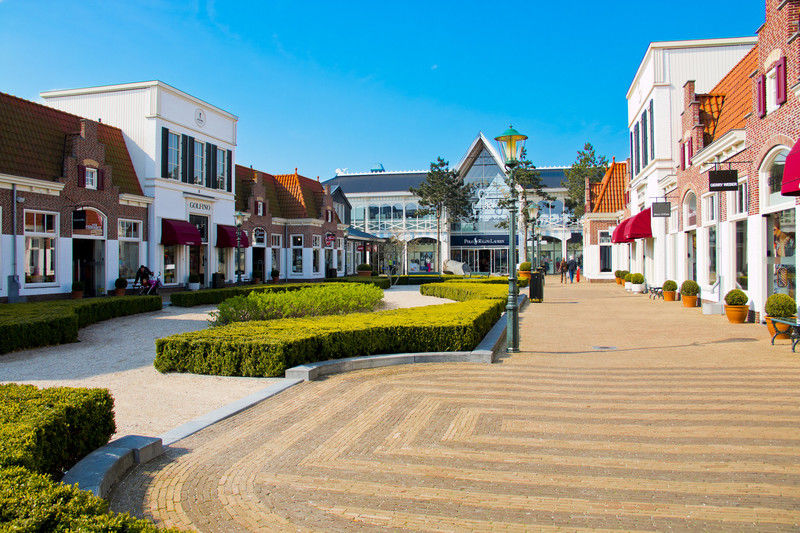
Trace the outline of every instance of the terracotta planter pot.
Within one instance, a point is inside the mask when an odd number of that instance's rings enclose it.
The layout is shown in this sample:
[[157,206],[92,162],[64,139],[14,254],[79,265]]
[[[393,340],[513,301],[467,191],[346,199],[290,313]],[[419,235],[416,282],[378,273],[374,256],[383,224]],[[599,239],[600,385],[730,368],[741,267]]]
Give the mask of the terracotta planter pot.
[[531,276],[531,272],[529,271],[518,271],[518,279],[527,279],[529,280]]
[[74,299],[82,299],[84,295],[84,291],[72,291],[71,298]]
[[372,273],[372,271],[357,271],[359,277],[371,277]]
[[115,296],[124,296],[126,292],[126,289],[124,288],[115,288],[114,292]]
[[278,277],[280,276],[275,276],[277,277],[273,277],[272,280],[273,283],[278,283],[280,278]]
[[683,304],[684,307],[692,308],[697,307],[697,303],[698,297],[697,295],[692,296],[682,295],[681,300]]
[[676,291],[663,291],[664,302],[665,301],[675,301],[676,299]]
[[746,321],[749,311],[749,305],[729,305],[725,304],[725,312],[729,322],[734,323],[743,323]]
[[621,285],[622,285],[624,281],[623,278],[616,277],[615,280],[616,284]]
[[[765,318],[767,327],[771,337],[772,336],[775,335],[776,331],[771,319],[773,317],[766,316]],[[790,334],[786,333],[787,334],[781,334],[776,337],[776,339],[791,339]],[[792,319],[796,319],[796,315],[795,317],[788,317]],[[785,325],[781,324],[782,327],[785,327]]]

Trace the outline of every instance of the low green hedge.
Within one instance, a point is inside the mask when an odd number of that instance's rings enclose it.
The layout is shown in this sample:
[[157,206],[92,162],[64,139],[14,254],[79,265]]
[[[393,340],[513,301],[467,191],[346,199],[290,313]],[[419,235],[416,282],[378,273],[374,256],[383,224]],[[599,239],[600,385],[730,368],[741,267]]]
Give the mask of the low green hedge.
[[54,481],[45,475],[31,472],[21,467],[0,468],[0,530],[7,531],[41,532],[62,531],[124,532],[129,533],[152,533],[160,531],[178,531],[159,529],[151,522],[132,517],[126,513],[122,514],[109,514],[107,502],[89,492]]
[[79,329],[94,323],[112,318],[145,312],[160,310],[163,306],[160,296],[121,296],[76,300],[59,300],[30,303],[0,304],[0,354],[33,347],[73,342],[77,340]]
[[95,449],[107,443],[115,429],[112,397],[106,389],[47,388],[39,389],[31,385],[7,384],[0,386],[0,466],[22,466],[34,471],[56,476],[67,470],[83,457]]
[[337,278],[336,281],[343,282],[350,282],[368,284],[372,284],[382,289],[388,289],[391,287],[391,283],[388,277],[374,276],[367,277],[363,276],[346,276],[348,277]]
[[175,335],[157,340],[154,365],[157,370],[233,376],[281,376],[287,368],[315,361],[385,353],[473,350],[503,312],[504,301],[491,299],[432,306],[339,316],[291,319],[243,323]]
[[424,295],[439,297],[459,301],[463,301],[479,299],[496,299],[507,300],[508,290],[505,285],[490,283],[483,283],[447,282],[436,284],[427,284],[420,287],[420,293]]
[[316,285],[311,283],[296,283],[290,284],[250,285],[217,289],[206,289],[195,291],[183,291],[170,294],[170,301],[174,306],[183,307],[190,307],[200,305],[205,305],[218,304],[227,299],[236,296],[245,296],[253,292],[272,292],[276,291],[280,292],[296,290]]

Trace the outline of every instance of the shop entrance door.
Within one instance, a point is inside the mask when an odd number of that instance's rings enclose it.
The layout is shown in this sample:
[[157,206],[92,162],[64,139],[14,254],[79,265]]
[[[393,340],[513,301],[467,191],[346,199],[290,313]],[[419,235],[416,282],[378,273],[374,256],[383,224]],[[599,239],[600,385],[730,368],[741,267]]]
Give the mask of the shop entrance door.
[[768,296],[777,293],[789,294],[792,298],[796,298],[796,239],[795,210],[792,208],[787,210],[767,215],[767,284]]
[[97,296],[97,289],[105,286],[104,265],[104,241],[96,239],[85,239],[73,238],[73,281],[80,281],[84,286],[84,292],[86,296]]
[[491,250],[478,250],[478,270],[480,273],[487,274],[492,271],[491,258]]
[[252,250],[252,267],[253,277],[262,280],[262,281],[266,279],[265,272],[265,248],[258,248],[254,247]]
[[691,231],[687,232],[687,266],[688,270],[687,274],[689,279],[697,282],[697,240],[696,229]]
[[189,275],[195,274],[199,276],[200,283],[205,285],[207,283],[206,276],[206,245],[189,245]]

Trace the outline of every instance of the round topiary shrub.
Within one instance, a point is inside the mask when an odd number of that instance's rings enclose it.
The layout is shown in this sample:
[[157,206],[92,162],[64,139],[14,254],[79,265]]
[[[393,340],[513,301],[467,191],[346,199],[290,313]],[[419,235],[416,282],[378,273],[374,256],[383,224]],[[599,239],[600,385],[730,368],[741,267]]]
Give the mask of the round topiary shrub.
[[796,301],[788,295],[784,294],[774,294],[769,296],[766,302],[765,309],[767,316],[777,318],[787,318],[795,316],[797,313],[797,308]]
[[369,264],[364,263],[358,265],[356,270],[359,271],[371,271],[372,269],[371,265]]
[[72,284],[72,291],[74,292],[78,292],[83,291],[85,287],[83,282],[79,281],[74,281]]
[[680,291],[681,295],[686,296],[696,296],[699,294],[700,288],[696,282],[692,280],[687,280],[682,283]]
[[521,263],[520,262],[519,271],[530,271],[531,269],[531,262],[526,261]]
[[734,289],[725,294],[725,304],[732,306],[739,306],[746,305],[748,301],[748,298],[745,292],[739,289]]
[[120,277],[115,280],[115,288],[118,289],[123,289],[127,288],[128,284],[128,282],[126,278]]
[[677,290],[677,283],[673,280],[666,280],[662,286],[662,291],[672,292]]
[[628,275],[630,272],[626,270],[621,270],[620,272],[621,274],[620,278],[621,276],[624,279],[626,275]]
[[625,273],[624,277],[624,281],[627,282],[632,282],[632,275],[629,273]]
[[644,282],[644,278],[643,274],[639,273],[633,273],[635,274],[631,274],[631,283],[636,285],[643,284]]
[[193,274],[195,273],[188,275],[188,282],[191,283],[200,283],[200,276],[197,274]]

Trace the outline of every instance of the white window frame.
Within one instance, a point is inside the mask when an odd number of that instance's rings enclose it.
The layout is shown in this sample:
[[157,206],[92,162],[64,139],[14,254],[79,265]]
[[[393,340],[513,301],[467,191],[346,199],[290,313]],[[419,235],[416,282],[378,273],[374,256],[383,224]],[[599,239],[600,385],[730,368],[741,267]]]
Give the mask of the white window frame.
[[[685,195],[682,202],[683,222],[683,231],[688,231],[697,228],[697,217],[698,199],[697,194],[691,191]],[[688,220],[689,218],[688,204],[688,200],[689,194],[694,195],[695,199],[695,224],[689,224]]]
[[273,248],[281,248],[281,245],[282,235],[274,233],[270,235],[270,247]]
[[[301,234],[292,234],[290,237],[290,245],[291,253],[289,257],[289,275],[293,277],[303,277],[305,265],[303,254],[304,244],[304,236]],[[300,272],[294,272],[294,250],[301,250],[301,268]],[[301,243],[297,244],[294,243],[295,237],[299,237]]]
[[264,214],[264,202],[262,201],[256,201],[256,215],[259,216],[263,216]]
[[[749,210],[749,181],[747,175],[738,179],[737,191],[729,191],[727,199],[727,220],[739,220],[748,216]],[[739,197],[743,187],[744,206],[742,210],[739,210]]]
[[[194,168],[194,174],[192,177],[192,183],[196,185],[205,185],[206,169],[206,162],[205,145],[207,144],[196,139],[194,141],[194,152],[193,156]],[[198,156],[199,160],[200,165],[198,170]],[[198,153],[198,145],[200,149]]]
[[312,247],[315,248],[319,248],[323,247],[321,245],[322,239],[321,235],[313,235],[312,238]]
[[[181,152],[182,146],[180,134],[169,131],[168,134],[168,141],[166,149],[167,151],[167,174],[170,179],[181,180],[182,164]],[[170,159],[170,155],[173,151],[175,152],[177,161],[174,167],[175,175],[172,175]],[[174,138],[175,144],[174,149],[170,143]]]
[[[257,227],[252,230],[253,246],[256,247],[267,247],[267,237],[268,235],[264,227]],[[264,239],[262,243],[258,243],[256,236],[257,231],[262,231]]]
[[715,224],[719,218],[719,202],[717,197],[717,193],[705,193],[701,198],[701,206],[702,224],[705,226]]
[[216,175],[215,185],[217,189],[223,190],[226,189],[227,177],[227,151],[221,148],[217,147],[217,168],[215,169]]
[[336,245],[337,249],[344,249],[344,239],[340,237],[341,238],[337,238]]
[[773,147],[763,159],[761,166],[758,171],[759,203],[759,208],[761,215],[781,211],[795,206],[795,198],[790,196],[781,197],[779,202],[770,205],[769,177],[770,167],[780,152],[785,150],[787,157],[791,147],[782,144]]
[[777,103],[777,67],[774,67],[768,71],[765,76],[765,89],[766,113],[769,114],[781,107]]
[[[141,258],[141,244],[143,241],[142,237],[143,221],[134,219],[129,219],[119,218],[118,223],[117,239],[119,243],[130,242],[135,242],[139,244],[139,258]],[[138,225],[137,237],[129,237],[125,236],[122,227],[124,223],[130,223]],[[135,279],[135,278],[127,278],[129,281]]]
[[97,190],[98,184],[98,169],[89,167],[86,167],[85,170],[85,181],[84,179],[85,188],[88,189]]
[[[25,209],[23,212],[23,254],[25,254],[27,247],[27,237],[53,238],[54,242],[54,256],[52,262],[55,268],[54,280],[50,282],[25,282],[25,270],[27,267],[27,257],[24,257],[23,271],[22,273],[23,285],[26,287],[47,287],[58,286],[59,283],[58,278],[59,273],[58,266],[58,251],[60,227],[60,217],[59,213],[35,209]],[[47,215],[53,215],[53,232],[28,231],[26,228],[26,218],[28,213]]]

